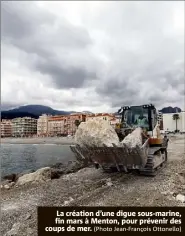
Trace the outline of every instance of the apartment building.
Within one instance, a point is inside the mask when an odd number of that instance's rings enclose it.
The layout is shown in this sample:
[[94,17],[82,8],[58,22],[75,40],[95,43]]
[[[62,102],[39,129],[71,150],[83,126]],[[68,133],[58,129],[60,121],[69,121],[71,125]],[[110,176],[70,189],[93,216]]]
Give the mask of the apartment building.
[[85,122],[86,120],[86,114],[77,113],[73,113],[75,114],[72,114],[68,116],[65,117],[65,121],[64,125],[65,133],[67,133],[69,135],[74,135],[78,127],[78,126],[81,122]]
[[51,116],[49,115],[44,114],[40,116],[39,117],[37,121],[37,136],[46,136],[50,135],[48,133],[48,121]]
[[160,127],[160,130],[163,130],[163,113],[162,112],[158,112],[158,118],[157,116],[158,123]]
[[[181,132],[185,132],[185,111],[181,111],[183,112],[175,113],[171,113],[163,114],[163,121],[164,131],[170,131],[172,132],[176,130],[176,128]],[[178,119],[176,120],[174,120],[173,116],[175,115],[173,114],[178,114]]]
[[17,137],[29,137],[37,134],[37,119],[36,119],[29,117],[25,117],[21,118],[16,118],[12,120],[12,136]]
[[3,119],[1,122],[1,135],[2,139],[4,137],[11,137],[12,135],[12,121],[10,120]]
[[158,112],[158,121],[161,121],[163,118],[163,113],[162,112]]
[[95,113],[97,114],[93,114],[86,117],[87,122],[89,120],[104,120],[108,122],[110,122],[111,118],[112,119],[116,117],[112,114],[106,113]]
[[52,116],[48,118],[48,129],[47,131],[49,136],[59,136],[65,133],[64,126],[65,117],[63,116],[59,115],[57,116]]
[[49,136],[53,136],[68,135],[74,135],[80,122],[84,122],[86,119],[86,115],[77,113],[76,113],[69,115],[51,116],[48,120],[48,132]]

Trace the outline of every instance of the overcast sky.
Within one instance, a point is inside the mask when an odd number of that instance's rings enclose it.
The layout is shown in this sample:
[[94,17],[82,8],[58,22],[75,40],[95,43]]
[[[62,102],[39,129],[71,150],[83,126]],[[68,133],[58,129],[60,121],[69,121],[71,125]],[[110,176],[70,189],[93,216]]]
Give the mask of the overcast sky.
[[159,108],[166,106],[179,106],[184,110],[184,2],[173,1],[169,2],[144,2],[128,2],[124,1],[114,2],[92,2],[43,2],[14,2],[2,2],[1,11],[2,16],[1,29],[1,88],[2,108],[30,104],[38,104],[50,106],[55,109],[80,111],[87,110],[95,112],[117,111],[121,105],[138,105],[151,102]]

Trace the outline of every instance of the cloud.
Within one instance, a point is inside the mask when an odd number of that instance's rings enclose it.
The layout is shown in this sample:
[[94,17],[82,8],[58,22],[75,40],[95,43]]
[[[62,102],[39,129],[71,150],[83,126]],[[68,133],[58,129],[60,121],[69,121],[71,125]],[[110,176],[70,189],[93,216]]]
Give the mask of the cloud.
[[184,25],[182,21],[184,16],[183,6],[184,2],[107,2],[105,6],[103,2],[6,2],[1,3],[2,55],[2,103],[15,105],[26,104],[38,104],[49,105],[54,108],[72,110],[114,111],[120,106],[125,104],[132,105],[150,102],[155,103],[158,108],[168,105],[183,106],[184,86]]
[[5,2],[3,2],[2,9],[2,35],[3,41],[7,42],[25,52],[28,54],[27,61],[27,66],[34,70],[38,71],[44,74],[51,76],[56,87],[63,88],[77,88],[82,86],[85,79],[88,78],[96,77],[96,74],[89,71],[74,64],[66,64],[65,57],[68,57],[68,50],[74,51],[80,49],[84,50],[91,42],[89,35],[87,30],[81,27],[75,27],[64,19],[60,23],[52,13],[46,15],[46,13],[37,7],[32,3],[23,2],[23,3],[12,2],[12,4]]

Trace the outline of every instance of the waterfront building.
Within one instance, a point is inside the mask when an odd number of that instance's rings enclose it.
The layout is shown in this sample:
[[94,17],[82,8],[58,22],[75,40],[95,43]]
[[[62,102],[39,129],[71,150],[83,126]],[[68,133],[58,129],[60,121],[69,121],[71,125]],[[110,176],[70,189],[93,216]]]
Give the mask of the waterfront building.
[[65,115],[51,116],[48,120],[48,132],[49,136],[53,136],[68,135],[74,135],[76,131],[78,126],[80,123],[85,121],[86,117],[86,115],[79,113],[75,113],[70,115]]
[[81,122],[85,122],[86,120],[86,114],[80,113],[75,113],[70,115],[69,115],[65,117],[65,123],[64,128],[65,126],[65,132],[69,135],[74,135],[78,127]]
[[52,116],[48,118],[48,135],[51,136],[59,136],[64,134],[65,133],[64,130],[64,120],[65,120],[64,116],[60,115],[56,116]]
[[37,119],[29,117],[24,117],[22,118],[14,118],[12,121],[12,136],[15,137],[29,137],[37,134]]
[[163,113],[158,111],[158,115],[157,120],[161,131],[162,129],[163,131],[164,126],[163,128]]
[[1,122],[1,137],[11,137],[12,135],[12,121],[10,120],[3,119]]
[[47,136],[49,135],[48,130],[48,121],[51,116],[49,115],[44,114],[40,116],[39,117],[37,121],[37,136]]
[[93,114],[86,117],[87,122],[89,120],[104,120],[110,123],[110,121],[114,118],[116,117],[112,114],[106,113],[95,113],[97,114]]
[[[183,112],[175,113],[171,113],[163,114],[163,123],[164,131],[174,132],[176,129],[180,131],[181,132],[185,132],[185,111],[181,111]],[[174,117],[174,114],[178,115]],[[177,119],[173,119],[176,117],[177,117]]]

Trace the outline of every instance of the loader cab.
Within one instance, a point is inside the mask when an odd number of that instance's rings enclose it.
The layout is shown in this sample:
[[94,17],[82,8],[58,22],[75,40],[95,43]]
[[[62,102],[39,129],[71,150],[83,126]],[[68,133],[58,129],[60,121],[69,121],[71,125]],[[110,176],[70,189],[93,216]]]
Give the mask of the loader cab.
[[121,122],[124,129],[129,128],[133,128],[140,127],[145,129],[148,131],[152,131],[154,128],[157,122],[157,112],[155,107],[151,104],[145,104],[147,105],[135,106],[125,106],[123,107],[118,111],[121,116]]

